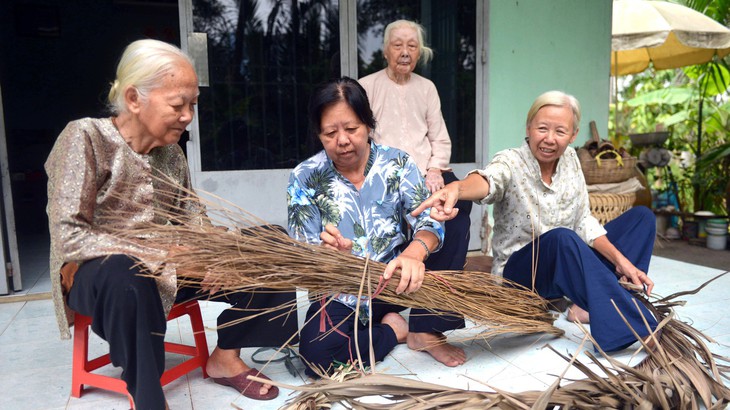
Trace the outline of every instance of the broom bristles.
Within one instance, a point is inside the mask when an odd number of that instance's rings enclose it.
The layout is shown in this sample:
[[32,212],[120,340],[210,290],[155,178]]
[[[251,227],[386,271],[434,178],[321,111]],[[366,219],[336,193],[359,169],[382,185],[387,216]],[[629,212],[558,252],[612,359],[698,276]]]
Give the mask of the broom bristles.
[[[368,262],[354,255],[298,241],[288,236],[283,229],[270,225],[233,204],[227,203],[223,206],[202,199],[193,192],[161,178],[156,178],[157,194],[168,197],[166,202],[179,204],[169,209],[156,209],[152,221],[139,223],[132,229],[114,221],[125,221],[130,216],[122,214],[105,215],[110,233],[121,239],[161,251],[155,254],[167,256],[133,255],[144,261],[176,268],[179,286],[198,285],[205,280],[207,286],[220,288],[223,292],[246,291],[254,292],[263,287],[275,291],[308,290],[311,300],[338,293],[358,294],[363,276],[380,279],[386,264],[372,260]],[[548,310],[548,302],[530,290],[489,273],[468,271],[428,271],[419,291],[409,294],[395,294],[398,272],[375,298],[405,307],[425,309],[436,314],[447,313],[461,315],[486,328],[481,338],[506,333],[546,333],[561,336],[562,330],[551,325],[556,317]],[[376,283],[366,283],[367,288],[377,288]],[[189,215],[190,209],[201,213]],[[181,191],[187,197],[180,201]]]

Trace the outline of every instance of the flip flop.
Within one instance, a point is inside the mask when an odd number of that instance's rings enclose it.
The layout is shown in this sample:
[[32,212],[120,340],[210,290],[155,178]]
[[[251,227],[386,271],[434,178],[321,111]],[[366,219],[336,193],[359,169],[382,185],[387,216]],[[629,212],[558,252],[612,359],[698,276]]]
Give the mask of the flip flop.
[[215,383],[234,388],[246,397],[256,400],[270,400],[275,398],[279,395],[279,390],[277,386],[271,386],[267,393],[263,395],[259,393],[264,383],[247,379],[249,375],[269,380],[269,378],[261,373],[256,368],[252,368],[234,377],[225,377],[217,378],[211,377]]

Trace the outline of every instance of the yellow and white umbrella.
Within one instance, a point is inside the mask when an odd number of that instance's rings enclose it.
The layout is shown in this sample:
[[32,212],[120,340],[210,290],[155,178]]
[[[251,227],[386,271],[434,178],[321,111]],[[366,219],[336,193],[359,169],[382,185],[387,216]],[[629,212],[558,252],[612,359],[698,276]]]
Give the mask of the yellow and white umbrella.
[[723,57],[730,54],[730,29],[701,13],[682,5],[661,1],[627,0],[613,0],[611,74],[615,76],[637,73],[647,69],[650,63],[658,70],[682,67],[709,62],[714,56]]

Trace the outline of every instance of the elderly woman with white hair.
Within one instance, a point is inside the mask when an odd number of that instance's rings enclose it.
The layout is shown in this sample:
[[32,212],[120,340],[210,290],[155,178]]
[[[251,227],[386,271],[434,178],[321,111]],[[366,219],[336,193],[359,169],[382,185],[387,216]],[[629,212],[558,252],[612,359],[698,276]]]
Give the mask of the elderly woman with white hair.
[[575,150],[568,146],[576,139],[580,117],[580,106],[574,97],[559,91],[551,91],[538,96],[527,114],[525,142],[519,147],[498,152],[485,169],[472,171],[463,181],[451,183],[422,203],[413,213],[433,207],[430,214],[435,220],[448,220],[461,211],[455,206],[457,199],[477,201],[494,206],[493,273],[532,289],[547,300],[567,296],[574,304],[568,312],[569,321],[591,322],[591,334],[602,350],[607,351],[621,350],[637,341],[636,337],[622,319],[622,314],[640,338],[647,338],[657,325],[655,318],[620,282],[627,281],[645,289],[648,296],[654,285],[647,275],[655,237],[655,220],[652,212],[644,207],[635,207],[603,226],[591,215],[586,185]]
[[359,79],[360,83],[366,91],[377,122],[374,138],[376,142],[403,150],[413,158],[422,174],[426,176],[426,184],[430,191],[434,192],[444,186],[444,179],[441,173],[451,173],[449,166],[451,154],[451,140],[441,112],[441,104],[438,92],[432,81],[413,72],[419,63],[426,64],[433,58],[433,50],[424,44],[425,30],[420,24],[407,20],[397,20],[387,25],[384,32],[383,52],[387,65],[384,69]]
[[[163,273],[153,278],[145,273],[157,271],[155,250],[132,244],[111,235],[106,228],[112,225],[131,229],[146,222],[209,224],[202,205],[189,200],[190,179],[186,160],[178,141],[193,118],[199,93],[198,80],[190,58],[175,46],[157,40],[139,40],[128,45],[121,58],[108,98],[112,116],[105,118],[86,118],[70,122],[60,134],[45,165],[48,176],[48,211],[51,240],[50,267],[55,307],[62,337],[69,338],[69,318],[72,310],[92,318],[92,330],[108,342],[112,364],[123,368],[122,377],[137,409],[163,409],[167,407],[160,381],[165,366],[164,339],[166,328],[166,316],[174,302],[207,297],[243,307],[252,295],[243,293],[221,295],[203,285],[178,289],[174,267],[162,267]],[[218,344],[207,363],[206,371],[215,382],[233,387],[249,398],[267,400],[278,396],[278,388],[247,380],[247,375],[259,375],[258,371],[247,366],[240,357],[241,326],[230,326],[218,330]],[[228,309],[218,317],[219,325],[240,319],[241,309]],[[158,183],[155,177],[169,179],[184,188],[175,193]],[[159,220],[169,213],[177,214],[174,220]]]
[[[431,59],[434,51],[425,45],[425,30],[420,24],[407,20],[397,20],[387,25],[384,32],[383,53],[388,65],[383,69],[358,80],[366,91],[377,124],[373,134],[374,141],[383,145],[397,148],[409,154],[424,177],[426,186],[431,193],[440,190],[446,183],[458,180],[449,166],[451,154],[451,140],[441,110],[441,103],[437,89],[432,81],[413,72],[418,63],[427,64]],[[445,237],[441,250],[430,255],[425,263],[428,270],[464,270],[470,237],[470,213],[472,202],[460,200],[459,207],[463,212],[445,223]],[[440,316],[444,324],[435,328],[411,329],[414,335],[439,335],[447,329],[464,327],[463,318],[445,314]],[[433,348],[435,340],[409,341],[411,347],[430,346],[427,350],[441,361],[451,366],[460,365],[461,361],[437,352],[441,347]]]

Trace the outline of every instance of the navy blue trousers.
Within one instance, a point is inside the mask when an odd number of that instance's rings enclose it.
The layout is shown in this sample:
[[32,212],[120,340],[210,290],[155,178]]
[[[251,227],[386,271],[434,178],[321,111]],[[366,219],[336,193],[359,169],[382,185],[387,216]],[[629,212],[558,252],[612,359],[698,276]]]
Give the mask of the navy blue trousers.
[[[358,334],[357,340],[364,366],[370,366],[370,344],[369,326],[360,322],[355,323],[355,317],[352,309],[338,302],[333,301],[326,306],[326,311],[324,332],[320,332],[321,317],[319,311],[322,305],[320,302],[312,302],[307,312],[305,325],[300,331],[299,353],[310,365],[326,371],[334,361],[345,363],[357,359],[354,334],[356,325]],[[372,339],[373,351],[376,362],[381,361],[398,343],[395,333],[389,325],[379,323],[387,313],[404,311],[404,307],[375,300],[372,307]],[[423,309],[411,309],[409,317],[409,332],[443,332],[464,327],[464,320],[459,317],[434,315]],[[319,376],[308,367],[305,373],[313,378]],[[337,327],[336,331],[331,328]]]
[[[425,263],[426,269],[431,270],[463,270],[466,262],[466,258],[470,237],[470,213],[474,202],[461,200],[456,203],[455,207],[459,209],[459,212],[455,218],[445,223],[445,235],[444,242],[441,249],[438,252],[432,253]],[[458,180],[452,171],[442,173],[445,184]]]
[[[114,255],[85,261],[75,274],[73,285],[68,296],[68,305],[75,311],[92,318],[92,330],[109,344],[110,359],[113,365],[122,368],[122,376],[133,399],[137,410],[159,410],[165,408],[165,400],[160,380],[165,368],[164,337],[167,323],[158,289],[154,279],[139,274],[144,272],[135,259],[125,255]],[[204,298],[228,303],[234,305],[220,314],[218,322],[228,323],[253,314],[234,307],[245,307],[252,297],[251,293],[240,292],[224,295],[218,294],[210,298],[208,293],[197,293],[198,288],[181,288],[177,295],[177,302]],[[247,330],[243,324],[218,329],[218,346],[225,349],[237,348]]]
[[[433,254],[424,262],[426,269],[431,271],[446,270],[462,271],[466,263],[466,258],[470,237],[470,213],[474,202],[459,200],[455,206],[460,210],[455,218],[445,223],[445,238],[441,249]],[[413,309],[409,317],[409,331],[416,332],[443,332],[443,331],[463,328],[465,324],[463,317],[455,315],[449,315],[445,312],[438,316],[421,309]],[[453,172],[442,172],[445,184],[453,182],[458,180]],[[430,314],[430,318],[424,318]]]
[[[532,242],[513,254],[509,259],[502,276],[532,289],[532,254],[534,245],[538,258],[535,281],[535,291],[547,300],[566,296],[577,305],[589,312],[591,334],[602,350],[609,352],[623,349],[636,342],[636,338],[617,312],[616,306],[626,318],[632,328],[643,338],[650,334],[641,316],[645,318],[653,331],[658,323],[647,308],[618,283],[614,266],[594,249],[589,247],[573,230],[558,228],[540,235],[539,240]],[[639,269],[647,273],[655,239],[655,216],[647,207],[634,207],[605,225],[607,237],[616,248]]]

